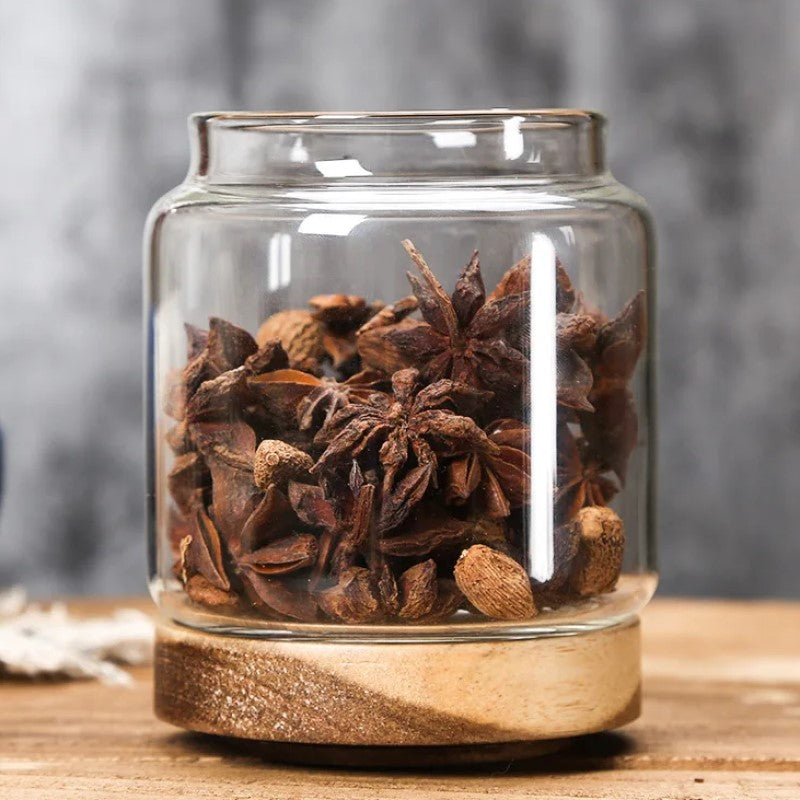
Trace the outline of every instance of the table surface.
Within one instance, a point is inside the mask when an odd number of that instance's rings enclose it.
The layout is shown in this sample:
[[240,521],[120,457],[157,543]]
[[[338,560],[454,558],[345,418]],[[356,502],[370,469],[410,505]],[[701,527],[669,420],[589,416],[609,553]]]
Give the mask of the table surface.
[[[92,682],[0,680],[0,797],[4,800],[86,800],[121,797],[152,800],[170,797],[244,799],[281,797],[308,800],[396,798],[406,800],[425,798],[574,798],[692,800],[759,798],[800,800],[800,603],[695,601],[655,600],[643,614],[644,660],[644,706],[642,718],[618,732],[584,737],[557,755],[533,760],[458,769],[383,771],[312,768],[270,763],[219,739],[182,732],[156,720],[151,711],[152,675],[146,667],[131,670],[137,682],[132,689],[112,688]],[[106,613],[121,604],[147,608],[145,601],[94,601],[77,604],[79,613]]]

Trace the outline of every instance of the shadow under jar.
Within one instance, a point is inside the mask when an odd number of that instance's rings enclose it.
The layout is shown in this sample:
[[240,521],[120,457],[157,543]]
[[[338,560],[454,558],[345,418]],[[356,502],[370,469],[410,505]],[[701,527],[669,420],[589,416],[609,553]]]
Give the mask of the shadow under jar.
[[604,161],[604,119],[595,113],[572,110],[384,114],[201,114],[191,117],[193,159],[187,179],[155,205],[148,222],[145,247],[151,588],[164,616],[157,645],[156,706],[160,717],[192,729],[265,741],[345,746],[417,748],[479,747],[551,740],[617,726],[637,716],[639,699],[638,613],[654,592],[652,367],[653,251],[651,223],[643,200],[613,179]]

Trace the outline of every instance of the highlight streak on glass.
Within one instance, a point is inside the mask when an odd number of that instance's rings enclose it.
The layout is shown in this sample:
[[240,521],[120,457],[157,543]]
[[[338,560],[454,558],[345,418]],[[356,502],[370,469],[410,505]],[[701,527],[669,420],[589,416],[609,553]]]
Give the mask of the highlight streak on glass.
[[267,270],[268,290],[272,292],[288,286],[291,280],[291,235],[283,233],[277,233],[270,237]]
[[298,233],[339,236],[348,236],[356,226],[365,220],[367,216],[362,214],[322,213],[312,213],[305,217],[298,226]]
[[531,246],[530,317],[530,391],[531,405],[530,414],[531,502],[528,508],[528,536],[526,557],[528,573],[537,581],[545,581],[552,576],[554,569],[553,536],[553,491],[555,483],[557,458],[556,441],[557,410],[556,313],[556,258],[553,244],[545,235],[534,235]]

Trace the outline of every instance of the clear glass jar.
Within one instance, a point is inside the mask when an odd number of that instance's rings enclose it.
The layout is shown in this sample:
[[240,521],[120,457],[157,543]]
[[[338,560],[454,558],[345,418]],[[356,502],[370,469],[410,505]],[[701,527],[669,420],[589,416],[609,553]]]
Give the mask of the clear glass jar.
[[654,592],[652,359],[653,245],[650,218],[641,198],[615,181],[605,165],[603,117],[581,110],[389,114],[198,114],[190,119],[193,155],[186,181],[155,204],[149,219],[145,244],[148,347],[148,488],[152,593],[169,618],[196,628],[268,637],[444,640],[548,635],[610,627],[636,615]]

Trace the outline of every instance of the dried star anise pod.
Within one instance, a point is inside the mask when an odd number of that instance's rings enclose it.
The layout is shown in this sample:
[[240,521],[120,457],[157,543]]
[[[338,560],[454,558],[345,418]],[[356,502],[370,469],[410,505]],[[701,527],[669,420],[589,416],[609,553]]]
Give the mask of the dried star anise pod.
[[245,524],[258,505],[263,493],[254,481],[253,467],[256,439],[253,429],[239,419],[230,422],[216,421],[197,422],[191,425],[194,438],[209,468],[212,479],[212,498],[211,513],[228,546],[234,554],[241,552],[241,533]]
[[345,381],[339,382],[332,379],[320,379],[319,385],[304,396],[296,409],[298,426],[301,431],[317,430],[330,421],[335,413],[351,403],[366,402],[372,394],[388,389],[389,383],[385,375],[374,370],[364,370],[353,375]]
[[[555,306],[556,316],[557,402],[560,407],[591,411],[593,407],[587,398],[593,384],[593,376],[587,360],[593,352],[599,323],[591,314],[574,311],[576,296],[569,277],[560,260],[556,257],[556,287]],[[490,297],[492,299],[516,292],[530,293],[531,258],[527,256],[505,274]],[[508,331],[509,340],[524,351],[524,335],[530,334],[525,325]]]
[[315,563],[317,555],[317,538],[310,534],[301,534],[297,533],[274,541],[254,551],[242,555],[238,560],[239,566],[248,568],[262,575],[272,576],[286,574],[310,567]]
[[[235,559],[237,575],[250,602],[263,615],[313,622],[317,616],[317,605],[311,593],[309,582],[310,571],[317,561],[319,545],[315,534],[296,531],[304,526],[289,503],[284,493],[275,484],[271,484],[243,526],[238,540],[239,546]],[[281,579],[290,575],[289,582]]]
[[268,617],[278,617],[307,622],[314,622],[317,618],[317,603],[313,595],[301,586],[291,586],[279,578],[266,576],[253,569],[243,569],[240,576],[245,593],[255,608]]
[[344,623],[355,624],[379,621],[383,616],[380,594],[373,575],[368,568],[360,567],[349,567],[339,574],[337,584],[319,593],[317,600],[320,607],[327,615]]
[[579,413],[582,430],[595,459],[602,465],[614,471],[624,484],[629,457],[636,444],[638,433],[638,420],[634,399],[628,384],[644,346],[647,334],[646,301],[644,292],[638,292],[616,317],[609,319],[598,312],[593,312],[598,325],[595,345],[589,357],[594,383],[588,398],[593,408],[593,413]]
[[333,575],[341,574],[345,569],[355,566],[362,551],[366,550],[373,527],[375,486],[364,481],[358,465],[354,462],[351,470],[347,494],[340,495],[338,503],[334,503],[320,486],[290,482],[288,489],[289,500],[298,518],[308,526],[322,530],[319,538],[317,562],[311,576],[311,588],[316,587],[327,569]]
[[238,602],[231,586],[226,567],[222,544],[217,529],[199,504],[192,513],[193,524],[191,530],[181,541],[179,547],[179,574],[188,596],[195,602],[209,607],[232,606]]
[[605,468],[613,470],[624,485],[629,457],[636,444],[638,436],[638,418],[632,393],[626,384],[604,381],[588,396],[595,411],[591,414],[581,414],[581,426],[588,446],[597,462]]
[[439,504],[430,499],[420,504],[401,527],[380,539],[378,545],[383,554],[390,557],[415,558],[432,555],[438,558],[458,553],[464,548],[476,543],[487,544],[505,552],[509,550],[505,522],[498,520],[491,520],[481,515],[469,516],[463,519],[447,513]]
[[393,325],[362,330],[359,336],[359,350],[367,365],[388,372],[407,366],[418,367],[425,381],[432,382],[446,377],[478,388],[506,393],[521,389],[524,377],[525,359],[521,352],[508,344],[504,334],[508,329],[519,325],[528,301],[527,292],[521,291],[487,300],[476,251],[462,272],[452,295],[448,296],[423,257],[407,239],[403,244],[422,276],[422,281],[409,272],[409,278],[424,321],[409,325]]
[[568,522],[585,506],[606,506],[618,491],[618,486],[606,473],[607,469],[596,461],[583,439],[577,441],[566,425],[562,425],[558,432],[558,450],[557,483],[555,498],[555,511],[557,519],[562,522]]
[[202,384],[224,373],[242,366],[248,359],[257,355],[259,348],[252,336],[245,330],[217,317],[212,317],[209,321],[209,330],[205,331],[189,324],[185,326],[188,343],[188,362],[179,376],[175,376],[167,391],[166,413],[178,420],[183,419],[187,405]]
[[247,387],[254,403],[250,410],[254,424],[259,430],[261,434],[284,439],[290,443],[305,449],[308,445],[309,437],[297,429],[297,420],[298,408],[305,397],[323,385],[322,379],[310,373],[295,369],[280,369],[247,378]]
[[445,492],[445,499],[448,504],[463,505],[473,496],[477,502],[477,508],[489,518],[498,519],[509,516],[512,509],[528,502],[530,475],[529,430],[523,423],[512,419],[500,419],[485,428],[488,439],[497,447],[484,451],[473,451],[451,461],[447,466]]
[[400,592],[400,607],[398,615],[401,619],[415,620],[426,616],[432,612],[436,603],[438,593],[437,570],[435,561],[429,559],[411,567],[401,574],[398,580],[398,584]]
[[249,378],[246,383],[255,403],[248,410],[255,424],[263,434],[279,435],[291,443],[306,449],[310,443],[310,432],[314,432],[320,427],[339,409],[351,402],[363,402],[373,393],[388,388],[388,380],[383,374],[369,370],[360,372],[341,382],[295,369],[279,369]]
[[176,458],[173,467],[167,476],[167,487],[176,505],[185,516],[189,515],[196,504],[197,492],[211,487],[211,475],[201,454],[196,452],[190,452]]
[[449,380],[440,380],[418,391],[419,373],[414,368],[396,372],[392,377],[393,395],[372,394],[366,402],[347,406],[336,413],[317,435],[316,441],[328,446],[311,471],[318,476],[336,465],[376,455],[383,472],[380,509],[377,527],[381,532],[395,527],[401,523],[435,480],[439,457],[453,457],[478,450],[498,450],[471,417],[459,415],[457,411],[473,411],[490,396],[465,384]]
[[640,291],[631,299],[617,316],[606,321],[597,330],[596,343],[591,361],[594,374],[598,381],[607,379],[628,381],[632,375],[645,343],[647,332],[646,305],[644,291]]

